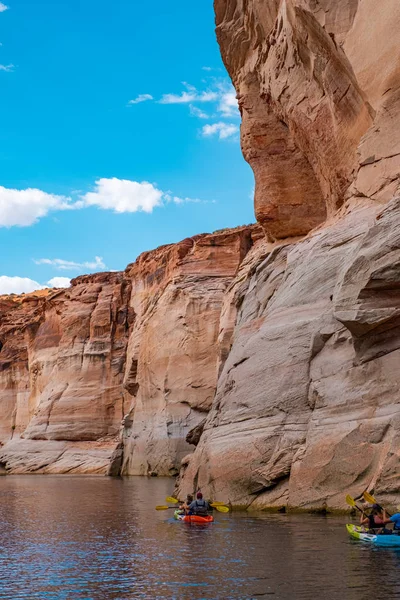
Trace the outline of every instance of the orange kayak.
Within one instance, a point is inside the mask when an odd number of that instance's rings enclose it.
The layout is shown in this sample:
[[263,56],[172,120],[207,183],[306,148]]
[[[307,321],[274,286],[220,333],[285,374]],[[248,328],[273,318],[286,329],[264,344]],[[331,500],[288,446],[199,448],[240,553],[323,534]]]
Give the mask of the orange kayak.
[[177,520],[189,523],[194,523],[205,524],[213,522],[214,520],[213,516],[209,515],[207,516],[189,515],[185,515],[179,514],[179,511],[175,511],[174,516]]

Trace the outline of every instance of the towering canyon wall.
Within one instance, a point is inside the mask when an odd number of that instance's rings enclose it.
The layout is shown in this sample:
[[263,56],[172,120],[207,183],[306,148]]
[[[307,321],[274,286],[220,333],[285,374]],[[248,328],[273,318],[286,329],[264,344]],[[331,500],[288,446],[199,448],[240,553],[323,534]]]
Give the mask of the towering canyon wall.
[[186,441],[187,434],[204,420],[212,404],[217,380],[219,319],[225,292],[247,254],[262,233],[257,225],[189,238],[178,244],[167,246],[143,254],[122,273],[103,273],[75,278],[70,289],[20,296],[0,297],[0,461],[9,473],[108,473],[172,475],[178,472],[182,458],[192,447]]
[[70,289],[36,295],[0,298],[0,371],[1,439],[0,460],[10,472],[66,473],[104,473],[118,445],[120,425],[124,410],[125,395],[122,387],[130,322],[129,308],[130,284],[121,273],[105,273],[81,277],[73,281]]
[[144,254],[123,273],[99,274],[76,279],[70,289],[38,295],[0,298],[0,462],[8,472],[90,473],[175,475],[181,466],[177,492],[182,495],[197,489],[234,505],[255,508],[288,506],[344,508],[344,493],[374,489],[385,502],[398,503],[400,467],[400,204],[400,5],[397,0],[383,0],[378,6],[371,0],[215,0],[217,34],[223,58],[236,87],[242,118],[242,148],[256,179],[255,207],[258,225],[197,236]]
[[244,155],[254,170],[256,182],[255,208],[257,217],[273,247],[261,246],[243,280],[233,283],[228,300],[235,314],[232,346],[221,373],[214,402],[196,452],[184,461],[178,492],[183,494],[199,486],[214,497],[247,507],[292,506],[308,508],[326,506],[344,508],[344,493],[373,489],[389,502],[398,502],[400,467],[400,234],[400,36],[400,4],[395,0],[386,0],[378,6],[370,0],[215,0],[218,38],[224,60],[236,87],[242,116],[242,144]]
[[400,54],[398,30],[400,19],[400,6],[397,0],[384,0],[378,6],[371,0],[215,0],[217,32],[223,58],[237,90],[242,117],[242,144],[244,155],[254,170],[256,181],[255,207],[257,217],[272,240],[305,234],[333,214],[351,196],[370,198],[378,202],[387,201],[394,195],[398,182],[400,144],[399,127],[399,106]]

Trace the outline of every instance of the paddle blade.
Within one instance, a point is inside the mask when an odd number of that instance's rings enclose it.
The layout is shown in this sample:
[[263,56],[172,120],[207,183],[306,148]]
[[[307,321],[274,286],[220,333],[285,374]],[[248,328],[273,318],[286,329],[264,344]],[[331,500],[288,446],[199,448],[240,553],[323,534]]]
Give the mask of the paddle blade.
[[211,503],[211,506],[215,507],[218,506],[225,506],[227,505],[223,502],[215,501]]
[[155,510],[161,511],[159,510],[166,510],[172,507],[161,505],[158,506],[157,507],[156,505]]
[[349,495],[347,495],[345,500],[347,504],[353,507],[357,507],[356,504],[355,500]]
[[167,503],[176,504],[180,502],[175,498],[173,497],[167,497],[166,500]]
[[376,504],[376,500],[375,499],[372,495],[367,492],[365,492],[364,491],[363,496],[366,501],[367,502],[372,504]]
[[226,506],[215,506],[215,509],[219,512],[223,513],[227,513],[229,512],[229,508]]

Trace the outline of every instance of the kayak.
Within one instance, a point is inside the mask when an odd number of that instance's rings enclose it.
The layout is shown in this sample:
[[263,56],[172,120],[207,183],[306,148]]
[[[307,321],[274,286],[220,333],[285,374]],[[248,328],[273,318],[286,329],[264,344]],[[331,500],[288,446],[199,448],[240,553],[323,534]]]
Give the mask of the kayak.
[[174,512],[174,518],[177,520],[182,521],[188,523],[192,523],[205,524],[213,522],[214,520],[213,516],[209,515],[207,516],[191,515],[187,515],[181,514],[179,510],[178,510]]
[[377,546],[394,547],[400,547],[400,535],[394,534],[385,535],[383,534],[370,534],[366,532],[359,526],[351,524],[347,524],[346,527],[348,532],[352,538],[362,541],[370,543]]

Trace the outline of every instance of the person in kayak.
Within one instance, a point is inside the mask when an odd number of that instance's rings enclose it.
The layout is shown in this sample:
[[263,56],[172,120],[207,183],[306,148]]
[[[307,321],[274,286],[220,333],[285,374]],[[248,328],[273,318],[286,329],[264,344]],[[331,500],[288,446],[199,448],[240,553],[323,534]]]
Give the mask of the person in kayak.
[[391,531],[385,528],[385,525],[391,522],[387,517],[385,510],[381,508],[378,504],[374,504],[371,511],[369,515],[365,516],[365,512],[362,516],[361,514],[360,523],[362,525],[368,525],[368,529],[370,533],[377,534],[391,533]]
[[389,522],[393,523],[394,524],[393,531],[395,533],[398,535],[400,535],[400,513],[396,513],[390,517],[389,518]]
[[181,507],[186,515],[189,514],[189,508],[191,504],[193,501],[193,495],[188,494],[186,499],[184,503],[183,503]]
[[208,512],[210,511],[210,507],[208,501],[204,500],[201,492],[197,492],[196,498],[189,506],[189,515],[207,516]]

